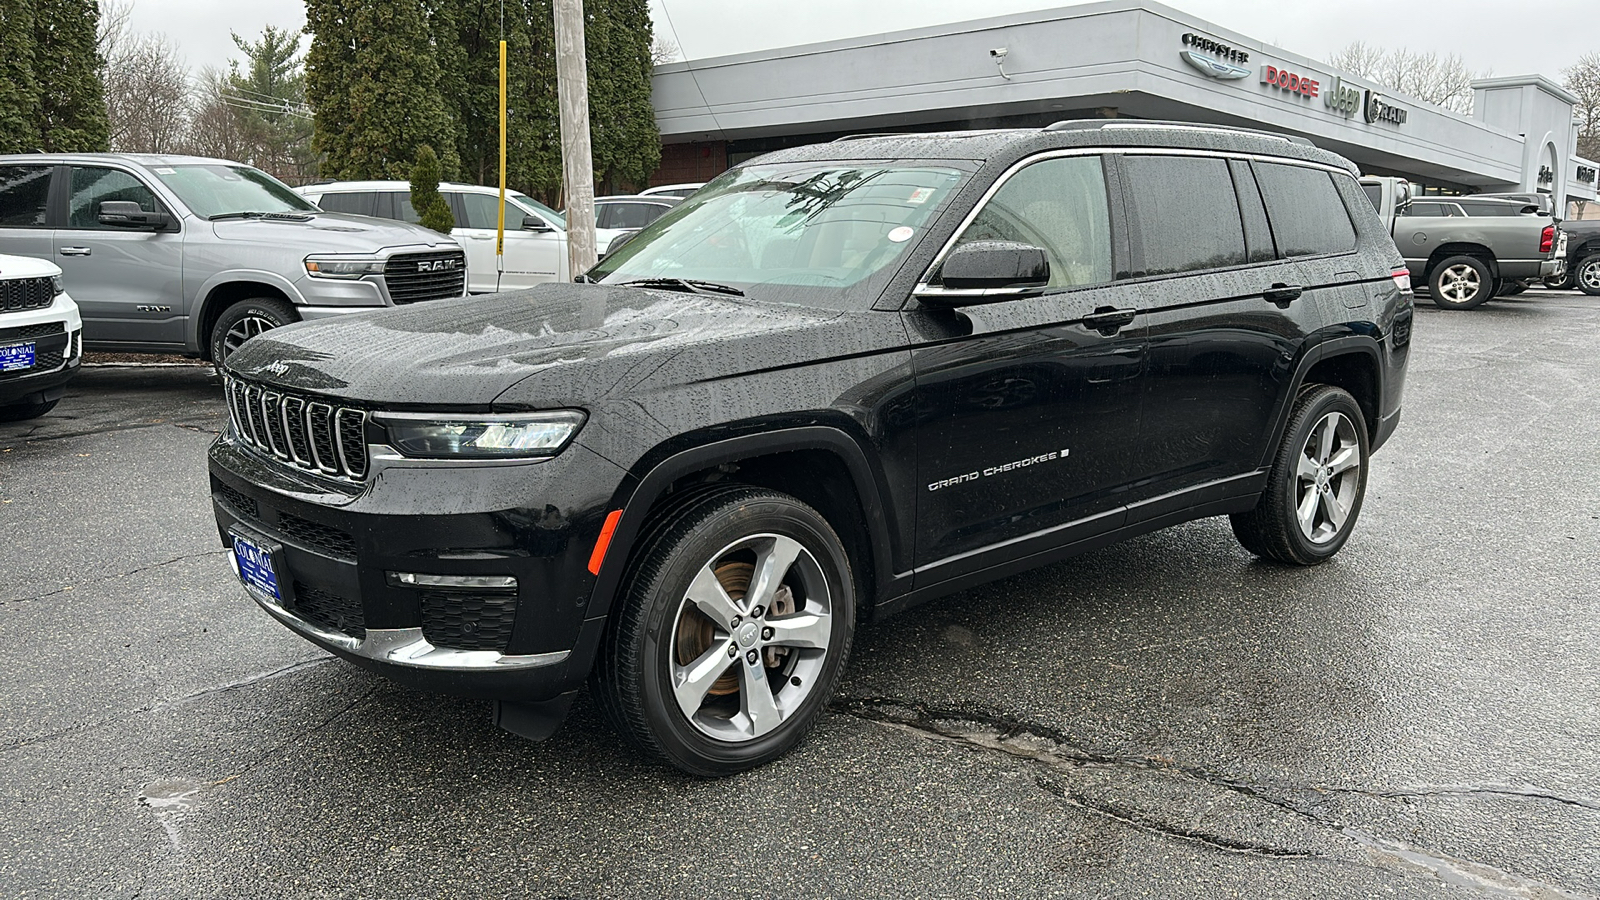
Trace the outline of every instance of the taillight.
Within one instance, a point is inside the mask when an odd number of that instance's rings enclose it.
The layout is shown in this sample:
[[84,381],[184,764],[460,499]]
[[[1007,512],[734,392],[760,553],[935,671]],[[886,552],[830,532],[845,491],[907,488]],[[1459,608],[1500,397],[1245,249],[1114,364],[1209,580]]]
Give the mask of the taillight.
[[1404,292],[1408,292],[1412,290],[1411,281],[1408,268],[1400,267],[1391,271],[1391,278],[1398,289]]
[[1541,253],[1549,253],[1554,249],[1555,230],[1554,226],[1545,226],[1541,233],[1540,250]]

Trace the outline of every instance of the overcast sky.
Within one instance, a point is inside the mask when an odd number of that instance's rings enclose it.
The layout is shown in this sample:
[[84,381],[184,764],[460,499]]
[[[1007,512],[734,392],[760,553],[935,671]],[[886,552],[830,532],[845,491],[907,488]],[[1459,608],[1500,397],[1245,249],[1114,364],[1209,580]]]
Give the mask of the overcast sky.
[[[1244,0],[1175,0],[1168,5],[1263,42],[1320,60],[1355,39],[1382,46],[1460,54],[1471,68],[1501,76],[1540,73],[1560,82],[1560,70],[1583,54],[1600,50],[1600,27],[1595,0],[1546,0],[1534,3],[1499,0],[1323,0],[1319,2],[1248,2]],[[708,57],[1025,11],[1075,5],[1055,0],[795,0],[649,0],[657,32],[676,42],[688,58]],[[303,0],[134,0],[132,29],[167,33],[196,72],[208,65],[221,67],[239,55],[229,37],[230,30],[253,39],[267,23],[300,29],[304,23]]]

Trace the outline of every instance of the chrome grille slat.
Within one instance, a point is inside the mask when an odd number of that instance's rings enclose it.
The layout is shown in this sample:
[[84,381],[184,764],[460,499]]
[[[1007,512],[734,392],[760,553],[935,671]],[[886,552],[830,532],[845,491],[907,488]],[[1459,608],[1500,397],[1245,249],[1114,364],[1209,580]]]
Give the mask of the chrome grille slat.
[[230,376],[224,385],[234,432],[240,442],[265,455],[293,468],[343,480],[363,481],[368,471],[364,431],[368,413],[358,408],[339,406],[290,393],[266,389]]

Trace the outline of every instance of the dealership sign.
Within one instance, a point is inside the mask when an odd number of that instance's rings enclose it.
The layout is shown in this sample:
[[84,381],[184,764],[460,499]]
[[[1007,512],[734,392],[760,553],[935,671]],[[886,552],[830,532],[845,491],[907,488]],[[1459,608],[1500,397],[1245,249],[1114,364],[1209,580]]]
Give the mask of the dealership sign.
[[1261,68],[1260,83],[1276,90],[1310,98],[1319,97],[1321,82],[1315,78],[1271,65],[1266,65]]
[[1361,89],[1353,87],[1343,82],[1340,77],[1335,76],[1328,89],[1323,95],[1326,106],[1347,118],[1352,117],[1363,108]]
[[1386,102],[1376,90],[1367,90],[1364,112],[1365,120],[1369,123],[1387,122],[1397,125],[1402,125],[1406,122],[1407,116],[1406,110]]
[[1240,64],[1248,62],[1249,54],[1195,33],[1187,33],[1182,36],[1183,49],[1179,55],[1191,66],[1209,77],[1224,80],[1240,79],[1249,76],[1249,70]]

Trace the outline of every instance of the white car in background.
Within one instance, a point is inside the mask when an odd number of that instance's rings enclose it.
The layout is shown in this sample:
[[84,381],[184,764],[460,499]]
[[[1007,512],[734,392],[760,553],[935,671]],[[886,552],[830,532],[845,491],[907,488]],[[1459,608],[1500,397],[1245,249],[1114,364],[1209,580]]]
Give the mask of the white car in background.
[[[441,183],[439,189],[449,204],[456,224],[451,234],[465,249],[468,269],[467,288],[473,294],[526,288],[544,282],[572,280],[567,258],[566,220],[562,215],[521,192],[507,191],[505,214],[504,272],[498,271],[495,242],[498,225],[498,188],[454,183]],[[411,203],[408,181],[350,181],[306,185],[295,190],[324,210],[421,223]],[[597,242],[602,251],[619,232],[597,232]]]
[[651,187],[639,192],[639,196],[667,196],[682,199],[686,198],[702,187],[706,183],[680,183]]
[[82,327],[79,309],[63,288],[60,268],[49,261],[0,254],[0,422],[20,421],[40,417],[57,405],[67,381],[80,369],[82,352]]

